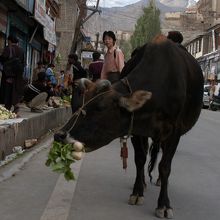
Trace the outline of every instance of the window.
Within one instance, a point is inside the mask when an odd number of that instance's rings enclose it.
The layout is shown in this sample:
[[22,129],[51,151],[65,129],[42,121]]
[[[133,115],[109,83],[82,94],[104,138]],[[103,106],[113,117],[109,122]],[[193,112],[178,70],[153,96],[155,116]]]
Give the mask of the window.
[[211,47],[213,46],[212,41],[212,37],[211,34],[208,38],[208,52],[212,52],[213,48]]
[[220,49],[220,33],[218,33],[216,39],[217,39],[216,42],[216,48],[219,49]]

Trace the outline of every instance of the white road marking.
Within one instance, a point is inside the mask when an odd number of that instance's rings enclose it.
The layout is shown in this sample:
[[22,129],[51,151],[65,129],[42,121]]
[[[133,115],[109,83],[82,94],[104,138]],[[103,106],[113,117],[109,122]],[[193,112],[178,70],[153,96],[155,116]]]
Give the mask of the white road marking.
[[73,163],[71,167],[74,173],[76,180],[67,182],[62,173],[59,177],[53,192],[41,217],[40,220],[55,220],[53,219],[60,220],[66,220],[68,217],[71,206],[72,198],[73,198],[77,182],[77,177],[78,179],[80,169],[83,159],[83,157],[81,160],[76,162],[77,163]]

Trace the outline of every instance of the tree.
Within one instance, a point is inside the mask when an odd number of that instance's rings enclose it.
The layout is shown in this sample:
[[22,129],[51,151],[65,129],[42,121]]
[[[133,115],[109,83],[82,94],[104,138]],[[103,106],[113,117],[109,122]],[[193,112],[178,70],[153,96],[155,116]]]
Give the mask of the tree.
[[131,57],[130,56],[132,50],[131,45],[129,40],[120,40],[120,48],[123,52],[125,57],[125,60],[127,60]]
[[160,11],[155,5],[155,0],[150,0],[148,7],[143,8],[143,14],[137,21],[137,22],[135,26],[135,30],[131,38],[131,44],[133,49],[146,43],[151,41],[157,34],[161,33],[160,20]]

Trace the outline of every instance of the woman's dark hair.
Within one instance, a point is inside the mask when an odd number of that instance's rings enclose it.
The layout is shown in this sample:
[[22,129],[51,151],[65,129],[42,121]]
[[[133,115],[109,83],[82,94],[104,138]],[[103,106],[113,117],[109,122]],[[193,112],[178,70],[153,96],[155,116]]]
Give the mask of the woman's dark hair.
[[17,40],[16,36],[12,35],[9,35],[7,39],[11,41],[13,43],[18,43],[18,38]]
[[116,37],[113,31],[104,31],[103,36],[103,43],[104,41],[105,36],[107,36],[113,39],[114,43],[116,41]]
[[101,54],[99,52],[95,51],[96,52],[93,52],[92,56],[94,61],[98,60],[100,58]]
[[54,67],[56,66],[52,63],[51,63],[47,66],[50,67]]
[[168,32],[167,38],[171,40],[176,43],[180,43],[181,44],[183,40],[183,35],[178,31],[172,31]]

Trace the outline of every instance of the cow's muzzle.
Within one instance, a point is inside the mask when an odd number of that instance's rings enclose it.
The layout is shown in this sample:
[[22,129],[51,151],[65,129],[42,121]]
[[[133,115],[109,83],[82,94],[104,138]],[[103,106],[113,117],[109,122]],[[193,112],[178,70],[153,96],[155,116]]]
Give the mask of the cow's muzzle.
[[59,131],[59,132],[54,134],[54,141],[61,142],[61,143],[65,143],[65,140],[67,136],[67,132],[63,131]]
[[54,141],[64,144],[70,144],[75,145],[77,143],[78,146],[79,144],[79,143],[83,145],[84,147],[84,151],[86,152],[90,152],[96,149],[92,149],[86,146],[85,145],[85,144],[80,142],[80,141],[75,140],[73,137],[71,137],[69,133],[64,131],[60,131],[54,135]]

